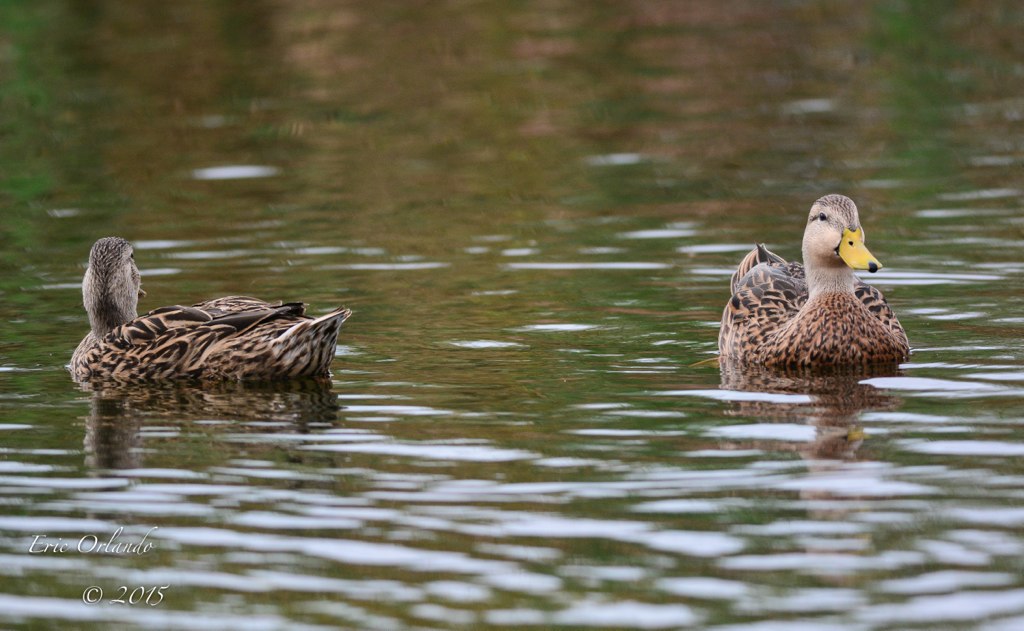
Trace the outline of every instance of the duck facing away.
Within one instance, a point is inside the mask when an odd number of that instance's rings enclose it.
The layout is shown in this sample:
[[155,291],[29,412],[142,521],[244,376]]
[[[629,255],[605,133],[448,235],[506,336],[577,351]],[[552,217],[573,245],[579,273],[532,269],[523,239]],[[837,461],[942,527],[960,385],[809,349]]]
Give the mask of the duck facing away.
[[811,207],[802,243],[803,264],[789,263],[760,245],[746,255],[731,280],[732,295],[723,312],[719,340],[721,360],[780,367],[807,368],[826,366],[863,366],[875,364],[896,364],[909,358],[909,346],[906,334],[881,292],[855,277],[853,270],[877,271],[882,266],[864,245],[864,233],[855,203],[845,196],[832,194],[818,199]]
[[69,368],[76,382],[104,379],[123,381],[190,379],[277,380],[293,378],[328,376],[340,327],[352,312],[341,307],[315,319],[304,315],[304,303],[271,304],[255,298],[234,295],[187,306],[176,305],[160,308],[138,317],[137,302],[144,294],[131,243],[118,237],[101,238],[93,245],[83,283],[83,298],[92,328],[74,351]]

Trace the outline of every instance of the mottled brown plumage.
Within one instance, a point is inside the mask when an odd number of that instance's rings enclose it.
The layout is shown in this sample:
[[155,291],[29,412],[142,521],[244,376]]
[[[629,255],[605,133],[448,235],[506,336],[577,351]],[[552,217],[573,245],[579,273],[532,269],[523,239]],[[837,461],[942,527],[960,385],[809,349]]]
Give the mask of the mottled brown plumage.
[[89,265],[83,281],[83,297],[92,328],[74,352],[69,368],[76,382],[106,379],[121,381],[197,379],[270,380],[329,375],[340,326],[352,313],[342,307],[318,318],[306,317],[304,303],[272,304],[252,297],[230,296],[186,306],[177,305],[156,309],[138,317],[137,298],[143,294],[131,244],[115,236],[98,240],[91,250]]
[[731,282],[732,295],[723,312],[719,340],[720,355],[725,359],[770,366],[803,367],[866,365],[901,362],[909,357],[909,345],[905,332],[881,292],[863,282],[853,274],[852,267],[877,271],[881,266],[865,247],[856,207],[850,199],[841,195],[828,195],[816,201],[812,207],[803,241],[804,264],[788,262],[759,245],[745,256]]

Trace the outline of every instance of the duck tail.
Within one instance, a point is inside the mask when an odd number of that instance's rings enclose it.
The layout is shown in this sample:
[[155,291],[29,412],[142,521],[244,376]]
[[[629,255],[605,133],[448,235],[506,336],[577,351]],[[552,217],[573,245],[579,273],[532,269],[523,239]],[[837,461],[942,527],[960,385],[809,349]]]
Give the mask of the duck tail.
[[344,307],[340,307],[324,315],[298,323],[283,333],[276,341],[279,356],[283,364],[290,367],[288,371],[292,377],[327,376],[334,356],[340,327],[352,314],[351,310]]
[[770,265],[781,265],[783,266],[787,264],[786,260],[770,251],[763,243],[756,245],[758,263],[766,263]]
[[322,323],[334,321],[336,320],[339,327],[343,323],[352,315],[352,311],[350,309],[343,307],[339,307],[334,310],[313,320],[312,326]]

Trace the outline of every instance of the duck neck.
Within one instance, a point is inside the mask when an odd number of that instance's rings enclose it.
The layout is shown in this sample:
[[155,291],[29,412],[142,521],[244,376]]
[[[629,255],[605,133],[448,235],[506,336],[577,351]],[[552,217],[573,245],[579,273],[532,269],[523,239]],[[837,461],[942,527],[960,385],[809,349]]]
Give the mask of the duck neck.
[[805,267],[806,278],[808,289],[809,301],[824,295],[845,294],[853,294],[856,284],[856,278],[851,269],[845,265],[828,267],[810,266]]
[[97,337],[101,338],[108,334],[112,329],[125,323],[137,317],[137,301],[123,291],[115,291],[109,279],[98,279],[88,269],[83,284],[83,301],[88,314],[92,333]]

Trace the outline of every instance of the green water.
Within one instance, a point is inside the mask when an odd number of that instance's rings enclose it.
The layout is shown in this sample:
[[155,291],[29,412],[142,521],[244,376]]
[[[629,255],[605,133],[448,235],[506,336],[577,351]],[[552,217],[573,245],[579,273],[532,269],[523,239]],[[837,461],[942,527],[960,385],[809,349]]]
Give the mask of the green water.
[[[1015,3],[837,2],[130,3],[0,2],[0,622],[6,628],[303,629],[592,628],[823,629],[1015,629],[1024,627],[1024,364],[1023,13]],[[77,388],[63,368],[88,327],[79,290],[89,246],[108,234],[133,240],[147,295],[141,310],[242,292],[269,300],[304,300],[316,314],[344,303],[356,312],[342,330],[331,384]],[[730,273],[755,240],[796,259],[807,210],[815,198],[834,191],[856,199],[871,249],[886,268],[868,279],[883,290],[908,332],[914,356],[896,373],[804,378],[724,372],[705,361],[713,356]],[[120,542],[153,544],[145,553],[78,552],[80,542],[105,541],[121,526]],[[69,551],[29,553],[37,534]],[[143,587],[151,603],[109,602]],[[99,604],[82,601],[91,586],[104,590]]]

